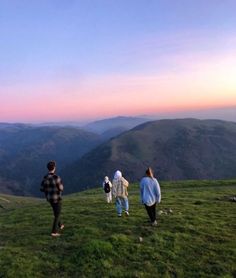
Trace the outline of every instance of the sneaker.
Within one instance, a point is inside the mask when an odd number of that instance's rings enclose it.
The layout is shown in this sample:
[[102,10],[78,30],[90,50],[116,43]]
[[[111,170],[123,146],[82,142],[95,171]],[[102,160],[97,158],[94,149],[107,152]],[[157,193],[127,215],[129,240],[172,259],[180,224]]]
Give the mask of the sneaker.
[[118,217],[121,217],[121,214],[118,214]]
[[61,235],[58,233],[51,233],[52,238],[53,237],[57,237]]
[[65,226],[63,223],[60,227],[60,230],[63,230]]
[[150,224],[153,226],[157,226],[157,221],[156,220]]
[[127,211],[125,211],[126,216],[129,216],[129,212]]

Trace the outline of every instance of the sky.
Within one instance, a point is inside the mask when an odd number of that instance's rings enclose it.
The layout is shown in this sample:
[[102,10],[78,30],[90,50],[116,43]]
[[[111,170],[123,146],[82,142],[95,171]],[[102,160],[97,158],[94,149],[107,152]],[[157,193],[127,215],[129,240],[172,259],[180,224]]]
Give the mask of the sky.
[[129,116],[144,115],[180,115],[186,111],[216,111],[224,109],[236,109],[236,0],[230,0],[92,0],[0,0],[0,122],[82,121],[112,117],[119,115]]

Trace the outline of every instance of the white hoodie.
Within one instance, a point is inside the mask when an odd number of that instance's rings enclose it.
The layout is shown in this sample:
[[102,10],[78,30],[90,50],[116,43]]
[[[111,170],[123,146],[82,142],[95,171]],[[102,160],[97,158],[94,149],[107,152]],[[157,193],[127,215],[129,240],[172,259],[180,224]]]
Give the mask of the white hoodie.
[[116,197],[127,197],[128,195],[127,189],[129,184],[127,180],[122,177],[122,175],[121,171],[117,170],[114,175],[114,178],[112,183],[113,185],[113,195]]

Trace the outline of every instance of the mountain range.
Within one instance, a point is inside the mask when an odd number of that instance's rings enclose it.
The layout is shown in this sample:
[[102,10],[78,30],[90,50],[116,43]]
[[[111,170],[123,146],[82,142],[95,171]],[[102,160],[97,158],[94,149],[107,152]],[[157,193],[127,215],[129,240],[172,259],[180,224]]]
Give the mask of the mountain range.
[[39,195],[38,191],[40,180],[46,172],[46,163],[50,160],[56,160],[58,165],[58,170],[78,159],[83,155],[102,142],[102,141],[99,135],[76,128],[68,127],[34,127],[30,125],[8,124],[0,124],[0,192],[11,193],[22,195]]
[[92,122],[82,127],[84,129],[98,134],[101,135],[104,140],[114,137],[124,132],[133,128],[138,125],[139,125],[148,121],[151,121],[147,118],[135,117],[129,117],[120,116],[112,118],[106,119],[105,119]]
[[157,177],[161,180],[207,179],[219,179],[236,177],[236,123],[216,120],[178,119],[176,120],[162,120],[144,123],[100,145],[85,155],[79,160],[63,170],[62,174],[68,182],[69,187],[68,191],[77,191],[82,188],[86,188],[101,184],[103,177],[108,175],[111,179],[116,169],[121,170],[126,178],[130,181],[134,182],[139,180],[144,174],[147,167],[150,166],[154,169]]
[[[137,182],[144,174],[146,168],[150,166],[154,169],[156,177],[160,180],[210,179],[234,178],[236,166],[236,123],[217,120],[182,119],[149,121],[138,125],[127,130],[127,125],[119,126],[121,134],[105,137],[106,132],[111,135],[112,128],[119,129],[116,124],[112,125],[112,119],[105,122],[103,129],[101,121],[97,123],[99,127],[95,130],[95,122],[91,125],[96,133],[76,127],[46,126],[40,126],[0,123],[0,192],[21,195],[30,195],[39,196],[39,185],[42,177],[45,173],[47,160],[57,160],[57,172],[62,177],[65,184],[65,193],[77,192],[87,188],[100,186],[105,175],[109,175],[111,180],[115,170],[119,169],[130,182]],[[125,123],[124,117],[121,122]],[[131,119],[127,118],[126,123]],[[134,123],[134,119],[130,120]]]

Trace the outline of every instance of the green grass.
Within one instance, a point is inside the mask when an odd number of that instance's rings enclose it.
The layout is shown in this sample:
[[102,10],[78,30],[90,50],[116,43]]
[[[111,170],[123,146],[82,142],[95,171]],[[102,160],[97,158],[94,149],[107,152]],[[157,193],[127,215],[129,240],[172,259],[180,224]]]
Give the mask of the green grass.
[[162,193],[162,203],[158,206],[158,210],[167,211],[170,207],[174,213],[161,214],[158,219],[159,227],[150,227],[146,213],[139,201],[139,190],[138,185],[130,185],[129,193],[130,207],[130,216],[118,218],[115,211],[114,204],[106,204],[102,189],[95,189],[64,197],[62,217],[66,227],[60,238],[51,238],[50,233],[52,218],[52,213],[49,205],[45,200],[0,195],[10,201],[9,203],[0,199],[0,203],[5,209],[0,208],[0,277],[14,278],[41,277],[226,277],[236,277],[236,229],[235,225],[236,203],[230,202],[227,197],[236,195],[236,181],[204,181],[166,182],[161,183]]

